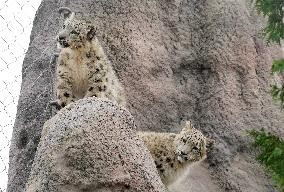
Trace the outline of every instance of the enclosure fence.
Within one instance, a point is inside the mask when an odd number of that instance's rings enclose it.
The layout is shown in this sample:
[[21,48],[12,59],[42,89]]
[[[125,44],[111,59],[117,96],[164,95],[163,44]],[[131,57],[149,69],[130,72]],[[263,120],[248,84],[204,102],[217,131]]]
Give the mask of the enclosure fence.
[[20,93],[22,64],[28,47],[30,34],[35,14],[40,4],[41,0],[1,0],[0,3],[0,72],[0,191],[2,192],[6,191],[8,176],[9,149],[16,113],[18,98]]

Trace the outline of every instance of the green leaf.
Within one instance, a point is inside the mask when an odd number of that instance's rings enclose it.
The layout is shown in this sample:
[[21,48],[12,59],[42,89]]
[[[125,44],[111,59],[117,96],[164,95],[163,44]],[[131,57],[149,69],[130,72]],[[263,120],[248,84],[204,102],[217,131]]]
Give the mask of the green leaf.
[[263,35],[267,41],[267,43],[276,43],[280,44],[282,38],[283,40],[284,38],[284,25],[283,20],[284,16],[284,12],[282,8],[284,5],[284,1],[282,0],[252,0],[251,2],[255,4],[257,11],[267,17],[267,25],[263,30]]
[[271,69],[272,73],[278,73],[284,70],[284,59],[279,60],[273,61],[272,68]]
[[267,169],[272,175],[272,179],[274,180],[278,187],[279,191],[284,192],[284,143],[283,139],[282,139],[277,136],[263,130],[259,131],[255,130],[250,130],[246,132],[254,139],[254,141],[253,146],[259,149],[259,153],[257,156],[257,160],[261,162]]

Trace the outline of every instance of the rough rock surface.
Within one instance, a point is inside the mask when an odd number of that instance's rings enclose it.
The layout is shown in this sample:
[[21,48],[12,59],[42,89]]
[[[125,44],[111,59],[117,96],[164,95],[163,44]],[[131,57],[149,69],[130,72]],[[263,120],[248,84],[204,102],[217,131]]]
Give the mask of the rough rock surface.
[[93,98],[88,98],[69,105],[52,118],[45,123],[42,134],[28,182],[26,192],[35,192],[39,191],[44,192],[56,191],[61,192],[91,192],[100,191],[133,192],[137,191],[152,192],[164,192],[165,188],[162,183],[158,175],[153,159],[143,143],[136,135],[136,129],[133,118],[129,112],[125,109],[121,108],[109,101],[104,101]]
[[[59,28],[60,19],[55,10],[62,6],[67,6],[98,23],[98,35],[120,79],[126,90],[128,101],[127,107],[135,119],[138,129],[142,130],[171,131],[179,131],[179,124],[181,120],[192,120],[195,126],[200,129],[207,135],[211,135],[216,141],[216,149],[208,156],[206,170],[201,178],[208,178],[219,187],[221,191],[257,191],[275,191],[259,165],[254,161],[253,154],[248,146],[250,140],[244,135],[245,130],[253,128],[257,129],[264,128],[283,136],[283,115],[277,105],[273,104],[270,93],[270,84],[273,80],[270,74],[271,63],[273,59],[280,56],[277,47],[267,47],[259,36],[259,32],[264,22],[249,6],[249,0],[153,0],[141,1],[119,0],[43,0],[36,17],[31,37],[31,42],[23,66],[23,77],[22,88],[11,146],[8,192],[22,192],[30,172],[43,124],[48,119],[53,115],[47,103],[54,99],[52,91],[53,84],[54,62],[49,65],[50,58],[56,50],[56,43],[54,39]],[[190,186],[195,183],[194,177],[190,177],[182,184]],[[202,186],[205,190],[211,187],[205,181]]]
[[176,182],[169,186],[170,191],[175,192],[218,192],[222,190],[214,183],[210,177],[210,173],[209,172],[207,163],[201,162],[203,163],[198,162],[189,167],[188,172],[189,174],[179,178]]

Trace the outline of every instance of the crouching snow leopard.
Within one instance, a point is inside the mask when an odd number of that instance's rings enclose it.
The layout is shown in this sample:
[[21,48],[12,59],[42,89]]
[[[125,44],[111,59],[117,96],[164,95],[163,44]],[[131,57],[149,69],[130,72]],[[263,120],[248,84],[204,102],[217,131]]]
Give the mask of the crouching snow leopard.
[[119,104],[125,105],[125,100],[123,90],[107,57],[104,52],[96,35],[97,31],[96,25],[91,22],[80,19],[76,19],[76,15],[67,8],[60,8],[59,12],[64,15],[65,19],[63,26],[57,37],[58,44],[61,51],[58,58],[57,65],[56,95],[57,99],[54,103],[59,107],[64,107],[70,103],[79,99],[93,96],[101,98],[106,98],[116,102]]
[[195,162],[205,159],[207,150],[213,147],[214,143],[214,140],[207,138],[198,130],[193,127],[190,121],[187,121],[181,132],[179,134],[171,133],[142,132],[138,132],[138,136],[143,140],[150,152],[154,160],[160,176],[163,183],[167,186],[177,179],[186,169],[190,165]]

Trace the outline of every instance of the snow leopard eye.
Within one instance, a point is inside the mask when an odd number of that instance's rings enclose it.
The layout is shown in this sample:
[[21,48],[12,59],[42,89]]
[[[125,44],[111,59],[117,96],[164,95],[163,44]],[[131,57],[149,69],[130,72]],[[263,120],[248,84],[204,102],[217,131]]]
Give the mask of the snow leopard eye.
[[195,145],[192,149],[193,152],[198,152],[198,149]]
[[79,35],[79,33],[74,30],[73,29],[70,33],[70,34]]

